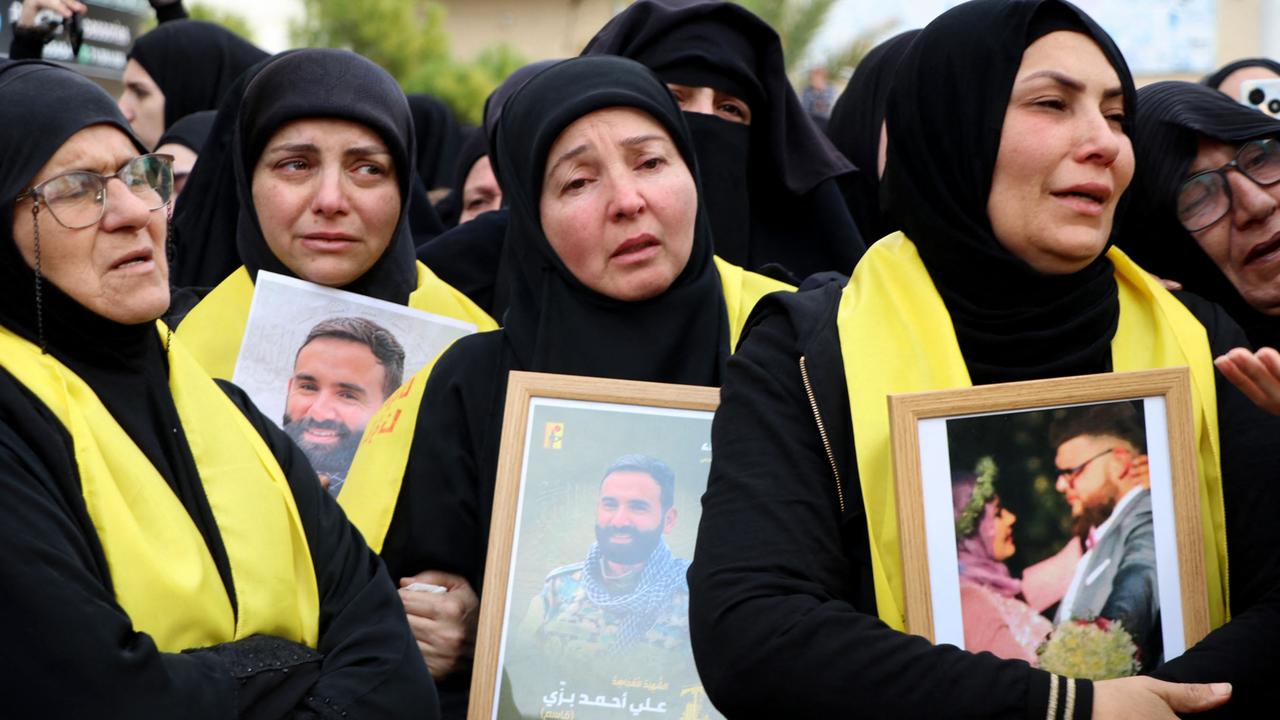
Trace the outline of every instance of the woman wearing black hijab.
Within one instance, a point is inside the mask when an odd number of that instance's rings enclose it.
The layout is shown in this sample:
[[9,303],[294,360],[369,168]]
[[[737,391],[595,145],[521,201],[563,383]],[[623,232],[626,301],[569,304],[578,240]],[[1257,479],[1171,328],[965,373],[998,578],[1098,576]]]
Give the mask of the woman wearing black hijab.
[[[1118,245],[1153,274],[1178,282],[1187,290],[1222,306],[1245,331],[1252,347],[1280,347],[1280,267],[1276,244],[1280,223],[1280,122],[1202,85],[1182,82],[1163,82],[1143,87],[1138,93],[1138,116],[1135,141],[1139,163],[1131,190],[1132,206],[1118,232]],[[1240,155],[1236,171],[1212,172]]]
[[[1280,630],[1276,589],[1277,437],[1280,425],[1213,373],[1212,354],[1240,343],[1240,331],[1222,312],[1195,297],[1175,298],[1110,244],[1112,221],[1132,173],[1131,124],[1135,90],[1124,60],[1107,35],[1082,12],[1062,1],[975,0],[944,13],[922,31],[903,59],[888,100],[887,209],[902,231],[874,243],[845,287],[767,298],[755,312],[749,333],[728,367],[712,432],[715,451],[690,578],[690,629],[701,678],[712,700],[728,717],[857,717],[1161,718],[1222,703],[1225,688],[1185,688],[1136,677],[1095,683],[1051,674],[1024,663],[937,645],[904,633],[903,591],[886,396],[1017,380],[1189,365],[1199,438],[1206,586],[1214,631],[1196,647],[1156,671],[1165,680],[1233,683],[1228,711],[1248,718],[1270,699],[1273,647]],[[1230,540],[1229,608],[1226,540]]]
[[[414,180],[414,134],[407,101],[393,78],[372,62],[349,51],[310,49],[285,53],[259,66],[248,80],[239,103],[231,159],[238,198],[236,245],[243,266],[220,283],[183,319],[177,331],[211,376],[231,378],[253,295],[253,281],[261,269],[466,321],[485,331],[497,326],[486,313],[415,260],[413,241],[406,216]],[[330,170],[343,173],[334,195],[323,182]],[[350,153],[364,147],[355,161]],[[307,152],[288,149],[306,145]]]
[[1233,100],[1241,101],[1241,84],[1248,80],[1267,80],[1280,79],[1280,62],[1267,58],[1244,58],[1230,63],[1203,78],[1201,84],[1224,93]]
[[314,479],[314,472],[295,446],[236,387],[212,381],[157,319],[169,302],[165,255],[165,210],[172,178],[165,160],[146,153],[109,96],[86,79],[57,66],[30,61],[0,66],[0,149],[6,157],[0,183],[0,472],[0,538],[6,553],[0,568],[0,619],[6,639],[0,652],[6,713],[16,717],[203,718],[435,717],[437,700],[381,564]]
[[441,100],[426,94],[411,94],[407,96],[413,119],[418,148],[416,161],[418,174],[429,191],[450,187],[454,181],[453,173],[457,154],[462,143],[462,129],[449,107]]
[[717,255],[752,271],[779,265],[794,280],[822,271],[850,272],[866,247],[833,180],[854,169],[805,114],[785,72],[781,43],[775,31],[740,5],[726,2],[682,2],[678,0],[640,0],[616,16],[588,43],[583,55],[621,55],[644,64],[689,101],[704,87],[733,97],[720,99],[714,112],[693,111],[681,100],[697,154]]
[[256,63],[266,58],[268,54],[220,25],[196,20],[183,20],[163,24],[137,38],[130,52],[122,79],[124,90],[119,101],[120,108],[141,140],[149,147],[154,147],[166,128],[189,113],[216,109],[227,91],[243,73]]
[[883,170],[886,138],[884,134],[884,115],[889,91],[900,60],[920,30],[911,30],[895,36],[875,47],[859,62],[851,79],[835,105],[827,124],[826,133],[836,148],[857,167],[855,172],[838,177],[838,183],[863,239],[869,244],[897,229],[885,223],[880,208],[880,177]]
[[[741,324],[759,296],[788,286],[715,259],[704,209],[699,201],[693,148],[681,113],[663,84],[642,65],[617,57],[584,57],[558,63],[525,83],[506,103],[494,135],[494,160],[512,213],[504,247],[512,274],[511,304],[502,330],[466,337],[443,354],[431,371],[418,374],[381,412],[401,416],[393,431],[366,438],[341,497],[341,504],[404,587],[414,581],[448,586],[446,595],[401,591],[416,634],[428,653],[428,664],[440,682],[447,717],[465,716],[467,645],[439,651],[440,643],[474,637],[474,605],[482,583],[508,372],[519,370],[711,386],[717,385]],[[414,615],[433,618],[439,628],[446,605],[457,614],[439,632]],[[628,128],[593,136],[587,130],[606,125],[604,117],[623,118],[609,128]],[[587,149],[560,163],[561,155],[580,144]],[[621,143],[635,136],[648,138],[638,147]]]

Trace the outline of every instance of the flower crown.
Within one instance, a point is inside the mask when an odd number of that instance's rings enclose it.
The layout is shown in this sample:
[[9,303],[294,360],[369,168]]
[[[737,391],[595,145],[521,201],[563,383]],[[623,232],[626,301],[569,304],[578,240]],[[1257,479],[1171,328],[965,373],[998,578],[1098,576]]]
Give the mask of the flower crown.
[[974,489],[970,498],[960,515],[955,522],[957,537],[967,537],[975,532],[986,505],[995,495],[994,481],[998,471],[992,456],[985,456],[978,460],[974,471],[977,477]]

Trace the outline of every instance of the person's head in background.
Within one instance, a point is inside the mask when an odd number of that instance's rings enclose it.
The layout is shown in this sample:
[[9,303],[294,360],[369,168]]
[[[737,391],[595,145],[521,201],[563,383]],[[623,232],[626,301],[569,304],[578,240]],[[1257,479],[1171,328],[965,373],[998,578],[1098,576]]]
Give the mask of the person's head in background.
[[122,78],[124,89],[118,101],[119,107],[140,140],[150,148],[156,147],[165,130],[182,118],[194,112],[216,109],[223,95],[239,76],[269,54],[220,25],[196,20],[178,20],[165,23],[137,38],[129,54]]
[[1280,145],[1280,121],[1199,84],[1169,81],[1146,86],[1138,92],[1137,163],[1130,210],[1118,232],[1118,245],[1144,268],[1222,306],[1242,326],[1253,345],[1274,345],[1280,341]]
[[175,201],[181,193],[212,128],[217,113],[214,109],[190,114],[176,122],[167,130],[157,143],[156,153],[173,156],[173,174],[174,178],[173,197]]
[[1257,57],[1241,59],[1228,64],[1203,78],[1201,84],[1219,91],[1236,101],[1241,101],[1242,83],[1252,80],[1273,80],[1280,79],[1280,63],[1268,58]]

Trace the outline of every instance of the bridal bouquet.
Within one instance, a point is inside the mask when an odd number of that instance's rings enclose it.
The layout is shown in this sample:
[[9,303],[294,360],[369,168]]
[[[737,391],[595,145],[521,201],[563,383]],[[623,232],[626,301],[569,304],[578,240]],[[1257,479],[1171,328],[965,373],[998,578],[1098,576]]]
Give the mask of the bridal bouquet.
[[1057,627],[1037,649],[1040,668],[1063,676],[1101,680],[1136,675],[1139,669],[1137,647],[1121,622],[1097,618],[1072,620]]

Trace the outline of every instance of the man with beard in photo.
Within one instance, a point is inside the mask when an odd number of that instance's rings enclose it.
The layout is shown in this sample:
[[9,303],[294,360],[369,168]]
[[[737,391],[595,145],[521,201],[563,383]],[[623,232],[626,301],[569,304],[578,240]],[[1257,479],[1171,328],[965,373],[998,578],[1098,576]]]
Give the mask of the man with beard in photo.
[[1159,629],[1159,605],[1155,540],[1143,423],[1132,402],[1120,402],[1069,409],[1050,426],[1050,444],[1056,448],[1057,490],[1064,495],[1071,509],[1073,529],[1085,549],[1055,616],[1055,625],[1075,619],[1104,618],[1121,622],[1138,648],[1144,670],[1159,663],[1162,644]]
[[357,317],[336,317],[324,320],[313,327],[297,353],[289,382],[283,429],[303,450],[325,487],[336,497],[343,484],[367,423],[377,410],[402,382],[405,356],[404,349],[391,332],[373,321]]
[[634,658],[643,647],[664,652],[676,649],[688,654],[688,590],[685,575],[690,561],[674,556],[662,537],[676,527],[677,513],[674,504],[675,475],[671,468],[657,458],[633,453],[616,459],[603,473],[596,507],[595,542],[591,546],[584,561],[561,567],[548,574],[541,594],[534,600],[528,618],[536,623],[535,639],[547,654],[614,655],[623,652]]

